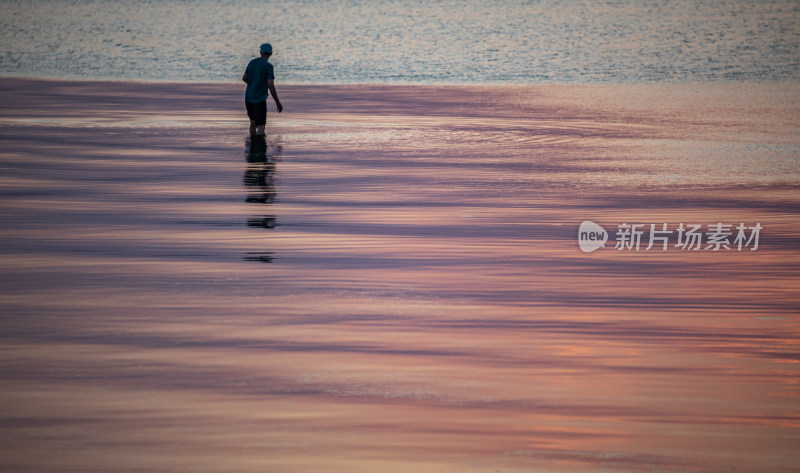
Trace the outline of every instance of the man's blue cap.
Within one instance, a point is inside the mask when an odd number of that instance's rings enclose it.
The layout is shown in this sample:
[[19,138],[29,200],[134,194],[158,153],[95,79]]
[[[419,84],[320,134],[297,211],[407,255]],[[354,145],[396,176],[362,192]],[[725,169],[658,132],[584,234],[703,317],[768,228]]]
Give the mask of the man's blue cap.
[[271,44],[267,43],[265,43],[260,46],[260,51],[262,54],[265,53],[272,53],[272,48]]

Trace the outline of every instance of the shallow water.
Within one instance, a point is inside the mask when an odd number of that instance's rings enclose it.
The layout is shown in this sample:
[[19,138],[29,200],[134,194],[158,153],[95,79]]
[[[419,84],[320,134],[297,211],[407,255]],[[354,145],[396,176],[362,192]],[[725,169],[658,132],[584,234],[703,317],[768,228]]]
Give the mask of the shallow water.
[[[238,87],[177,84],[35,83],[5,80],[0,82],[7,105],[0,116],[2,246],[0,463],[8,471],[368,471],[401,472],[791,471],[798,466],[798,179],[798,91],[795,85],[739,86],[318,87],[282,87],[286,113],[270,113],[267,140],[248,138]],[[612,245],[589,254],[577,249],[578,223],[590,219],[610,229],[619,223],[759,223],[764,227],[758,251],[616,251]]]
[[799,80],[800,4],[796,1],[694,0],[646,1],[631,0],[575,1],[535,0],[531,1],[427,0],[240,1],[102,0],[32,0],[24,1],[0,1],[0,74],[40,78],[115,79],[236,82],[262,42],[273,41],[276,52],[272,59],[278,80],[284,83],[439,83],[462,84],[509,83],[569,83],[706,82]]

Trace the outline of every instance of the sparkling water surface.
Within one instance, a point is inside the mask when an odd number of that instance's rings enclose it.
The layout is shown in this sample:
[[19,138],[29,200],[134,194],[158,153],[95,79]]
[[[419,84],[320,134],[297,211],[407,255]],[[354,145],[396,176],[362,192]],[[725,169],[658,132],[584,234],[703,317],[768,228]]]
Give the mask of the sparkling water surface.
[[229,82],[237,80],[260,43],[271,40],[276,52],[272,59],[279,80],[286,83],[570,83],[668,81],[766,81],[798,79],[800,60],[800,3],[796,1],[640,1],[636,0],[572,1],[358,1],[198,1],[32,0],[0,2],[0,75],[41,77]]

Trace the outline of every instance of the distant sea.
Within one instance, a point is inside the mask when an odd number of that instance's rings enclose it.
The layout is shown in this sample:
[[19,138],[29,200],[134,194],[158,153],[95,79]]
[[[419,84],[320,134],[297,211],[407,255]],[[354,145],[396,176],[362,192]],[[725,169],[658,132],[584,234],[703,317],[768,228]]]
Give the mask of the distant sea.
[[511,1],[465,0],[332,0],[246,1],[106,0],[29,0],[0,2],[0,76],[51,78],[205,82],[236,82],[248,60],[256,55],[259,44],[269,40],[275,47],[274,63],[279,82],[302,84],[351,83],[426,84],[488,84],[797,81],[800,77],[800,1],[695,0]]

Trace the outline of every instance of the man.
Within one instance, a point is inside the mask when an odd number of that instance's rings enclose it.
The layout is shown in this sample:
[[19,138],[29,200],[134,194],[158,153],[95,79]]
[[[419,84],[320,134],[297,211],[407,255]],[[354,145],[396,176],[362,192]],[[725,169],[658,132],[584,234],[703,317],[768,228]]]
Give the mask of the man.
[[260,136],[265,136],[264,129],[267,115],[266,102],[268,94],[267,87],[275,102],[279,113],[283,110],[274,85],[274,76],[273,67],[268,60],[272,53],[272,47],[269,43],[265,43],[260,46],[260,57],[252,59],[247,67],[242,79],[247,84],[245,96],[245,103],[250,123],[250,133]]

